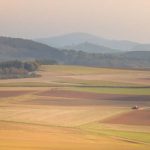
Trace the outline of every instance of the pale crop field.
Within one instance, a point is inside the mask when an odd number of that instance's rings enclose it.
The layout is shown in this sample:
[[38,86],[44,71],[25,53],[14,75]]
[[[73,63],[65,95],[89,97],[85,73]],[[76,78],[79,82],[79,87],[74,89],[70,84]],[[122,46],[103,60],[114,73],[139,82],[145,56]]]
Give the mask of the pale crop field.
[[15,106],[17,107],[0,107],[0,120],[6,121],[10,121],[26,123],[40,124],[56,126],[63,126],[72,127],[77,126],[91,122],[93,122],[99,120],[105,119],[105,118],[125,112],[129,111],[129,109],[116,107],[70,107],[72,106],[66,107],[58,107],[54,106],[48,107],[41,107],[39,106],[35,108],[23,107],[24,106],[20,107]]
[[79,84],[80,86],[80,82],[84,84],[93,85],[96,83],[96,85],[111,85],[117,85],[115,86],[123,85],[128,86],[126,85],[133,86],[131,85],[144,86],[149,86],[150,84],[150,71],[133,70],[121,69],[98,68],[86,67],[72,66],[56,65],[48,66],[44,65],[46,66],[41,66],[40,70],[37,73],[41,75],[41,77],[35,78],[16,79],[6,80],[1,80],[0,85],[2,87],[17,86],[21,87],[22,86],[28,87],[26,86],[37,87],[44,87],[64,85],[72,85]]
[[[135,103],[137,101],[128,101],[123,97],[130,95],[139,97],[140,96],[147,96],[147,100],[143,101],[139,99],[139,104],[143,105],[144,109],[149,106],[150,102],[148,100],[150,93],[150,75],[150,71],[101,68],[82,67],[74,66],[55,65],[51,66],[42,66],[38,72],[42,76],[37,78],[2,80],[0,82],[0,150],[150,150],[150,126],[139,126],[120,124],[103,123],[103,120],[118,116],[128,112],[133,111],[131,108]],[[121,98],[119,99],[106,100],[100,97],[98,98],[87,97],[89,93],[106,94],[120,94]],[[66,93],[57,94],[58,90],[62,91],[66,90]],[[80,95],[75,95],[71,94],[71,90]],[[82,93],[77,93],[76,91],[80,91]],[[148,88],[142,88],[146,86]]]

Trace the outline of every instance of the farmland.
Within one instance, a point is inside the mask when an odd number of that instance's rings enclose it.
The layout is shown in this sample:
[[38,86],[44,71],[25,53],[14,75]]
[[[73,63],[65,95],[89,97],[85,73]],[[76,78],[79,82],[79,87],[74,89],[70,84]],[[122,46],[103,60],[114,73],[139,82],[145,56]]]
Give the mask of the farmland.
[[[150,146],[150,75],[150,70],[134,70],[120,69],[98,68],[71,66],[56,65],[50,66],[42,66],[38,72],[41,76],[34,78],[0,80],[0,149],[5,150],[81,150],[85,149],[90,150],[115,150],[149,150]],[[137,110],[130,109],[137,104],[141,108]]]

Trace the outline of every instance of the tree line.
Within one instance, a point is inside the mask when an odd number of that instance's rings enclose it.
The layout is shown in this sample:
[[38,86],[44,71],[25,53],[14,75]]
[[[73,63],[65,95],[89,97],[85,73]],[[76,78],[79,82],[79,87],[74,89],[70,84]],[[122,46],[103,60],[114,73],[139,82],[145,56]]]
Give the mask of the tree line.
[[15,61],[11,61],[3,62],[0,63],[0,78],[16,78],[29,77],[33,77],[37,75],[34,73],[37,69],[38,71],[39,65],[36,61],[28,62],[24,62],[16,60]]

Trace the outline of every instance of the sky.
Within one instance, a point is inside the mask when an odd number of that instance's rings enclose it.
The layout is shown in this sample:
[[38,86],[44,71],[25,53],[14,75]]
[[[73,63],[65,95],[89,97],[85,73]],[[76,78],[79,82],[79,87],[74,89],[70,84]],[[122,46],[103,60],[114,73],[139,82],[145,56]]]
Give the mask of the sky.
[[57,35],[75,32],[84,32],[93,34],[97,35],[101,37],[112,39],[125,40],[137,41],[145,43],[150,43],[150,0],[0,0],[0,36],[6,36],[26,38],[34,38],[49,37]]

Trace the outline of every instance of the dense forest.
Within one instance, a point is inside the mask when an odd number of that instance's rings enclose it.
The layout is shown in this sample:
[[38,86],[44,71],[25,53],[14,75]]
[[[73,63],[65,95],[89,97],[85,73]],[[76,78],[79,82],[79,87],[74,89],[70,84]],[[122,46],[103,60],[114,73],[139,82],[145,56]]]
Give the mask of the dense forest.
[[31,77],[35,77],[38,75],[35,72],[37,69],[38,71],[39,65],[36,61],[30,62],[23,62],[15,60],[16,61],[12,61],[2,62],[0,64],[0,79],[15,78],[22,78]]

